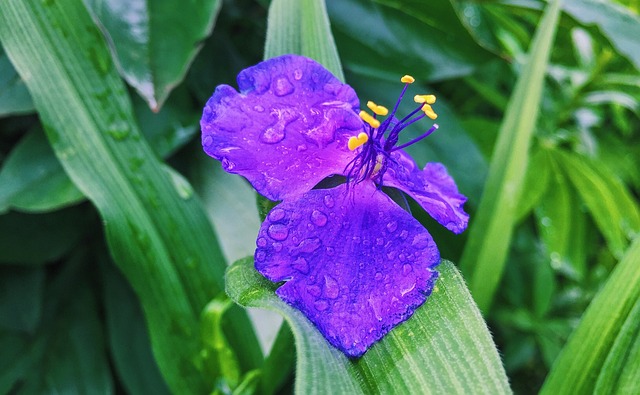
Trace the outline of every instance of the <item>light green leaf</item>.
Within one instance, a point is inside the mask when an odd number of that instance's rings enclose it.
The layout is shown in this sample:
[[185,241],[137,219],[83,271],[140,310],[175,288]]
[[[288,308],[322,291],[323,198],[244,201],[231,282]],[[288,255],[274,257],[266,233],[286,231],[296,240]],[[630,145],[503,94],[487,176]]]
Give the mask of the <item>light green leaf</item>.
[[151,109],[158,111],[172,89],[184,78],[188,68],[203,42],[210,34],[222,2],[218,0],[194,0],[185,2],[140,0],[123,1],[119,0],[83,0],[107,39],[122,75],[140,94],[147,102]]
[[522,221],[533,209],[540,201],[549,188],[551,176],[551,167],[550,158],[545,149],[537,149],[531,156],[527,166],[525,177],[522,186],[522,193],[517,205],[516,212],[516,222]]
[[336,76],[339,80],[344,81],[344,76],[337,50],[334,43],[324,0],[273,0],[269,8],[267,36],[265,46],[264,58],[266,59],[286,54],[297,54],[306,56],[319,62]]
[[[637,266],[640,261],[640,237],[637,237],[609,277],[606,283],[593,300],[584,314],[579,324],[554,364],[543,386],[541,394],[581,393],[592,393],[597,383],[602,389],[613,388],[621,393],[637,393],[638,386],[637,375],[639,366],[637,360],[631,359],[638,353],[637,334],[640,330],[640,315],[638,305],[640,301],[640,271]],[[628,388],[637,390],[629,392],[621,391]]]
[[504,269],[514,226],[528,159],[528,152],[538,113],[545,73],[560,13],[561,0],[553,0],[547,7],[532,42],[529,58],[520,75],[506,111],[494,151],[484,192],[475,218],[471,219],[469,238],[460,263],[461,268],[468,276],[470,289],[481,310],[486,312],[490,307]]
[[6,55],[0,47],[0,116],[29,113],[35,110],[29,93],[24,83],[15,70]]
[[510,392],[506,376],[488,330],[461,277],[451,262],[443,261],[439,267],[440,276],[434,292],[427,301],[409,320],[392,330],[386,337],[376,344],[360,359],[350,359],[329,344],[318,331],[302,314],[279,299],[274,292],[275,286],[254,270],[252,258],[237,262],[227,270],[226,289],[231,298],[242,306],[267,308],[282,314],[291,326],[297,348],[296,393],[306,394],[325,393],[329,387],[333,393],[363,394],[368,393],[401,393],[405,394],[446,393],[486,393],[497,394]]
[[568,179],[572,182],[595,221],[598,228],[604,236],[611,251],[616,257],[621,257],[627,245],[627,240],[633,238],[635,234],[640,233],[640,211],[636,202],[622,183],[610,172],[604,166],[597,166],[586,158],[573,154],[558,151],[557,158]]
[[[126,90],[112,62],[107,47],[85,8],[80,2],[21,0],[0,1],[0,40],[19,74],[24,77],[53,148],[65,169],[79,189],[96,205],[102,217],[111,253],[140,298],[147,321],[156,360],[171,390],[176,393],[202,393],[211,389],[218,372],[204,371],[206,357],[201,355],[202,345],[198,335],[200,314],[205,305],[222,290],[225,265],[211,227],[197,198],[181,183],[175,184],[142,137],[135,123]],[[246,316],[240,310],[230,311],[229,325],[233,326],[229,341],[246,358],[240,361],[244,370],[250,370],[261,361],[260,351]]]

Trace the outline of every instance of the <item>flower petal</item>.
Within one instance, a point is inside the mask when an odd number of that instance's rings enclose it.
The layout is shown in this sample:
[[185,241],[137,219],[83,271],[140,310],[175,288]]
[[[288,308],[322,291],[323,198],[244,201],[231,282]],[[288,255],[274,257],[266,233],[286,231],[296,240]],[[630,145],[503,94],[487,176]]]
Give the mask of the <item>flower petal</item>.
[[288,281],[276,291],[281,298],[301,311],[312,321],[329,342],[350,356],[359,357],[376,341],[413,314],[431,292],[438,273],[432,270],[440,261],[439,253],[432,238],[422,225],[368,180],[354,186],[341,185],[331,189],[310,191],[297,201],[284,201],[269,213],[259,232],[255,257],[256,270],[272,281]]
[[425,167],[421,172],[411,157],[402,150],[391,152],[391,157],[388,162],[388,166],[383,178],[383,185],[398,188],[413,198],[436,220],[448,229],[457,234],[463,232],[467,226],[469,215],[464,211],[463,206],[466,201],[466,197],[458,192],[457,186],[443,165],[439,163],[427,163]]
[[324,178],[333,174],[342,174],[346,165],[355,155],[347,146],[348,139],[364,127],[358,115],[359,101],[352,88],[336,79],[332,74],[315,61],[301,56],[286,55],[265,61],[242,71],[238,76],[239,93],[227,85],[220,85],[205,106],[201,122],[203,146],[207,154],[221,161],[225,171],[242,175],[248,179],[258,192],[272,200],[280,200],[297,196],[311,189]]

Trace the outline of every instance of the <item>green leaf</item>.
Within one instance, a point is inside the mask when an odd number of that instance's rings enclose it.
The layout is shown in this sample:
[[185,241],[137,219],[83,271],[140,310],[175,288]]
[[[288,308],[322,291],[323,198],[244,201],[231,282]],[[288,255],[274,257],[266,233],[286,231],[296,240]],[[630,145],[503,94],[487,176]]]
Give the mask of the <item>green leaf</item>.
[[339,80],[344,81],[344,76],[331,31],[329,20],[324,0],[273,0],[269,8],[267,35],[264,54],[265,59],[292,53],[306,56],[319,62],[336,76]]
[[353,394],[378,393],[510,393],[508,382],[489,332],[460,275],[451,262],[445,261],[439,266],[440,276],[436,289],[426,302],[409,320],[392,330],[386,337],[376,344],[360,359],[350,359],[329,344],[316,329],[302,314],[279,299],[274,293],[275,286],[254,270],[252,259],[245,259],[237,262],[227,270],[226,289],[231,298],[242,306],[267,308],[282,314],[291,326],[297,346],[296,393],[323,393],[330,387],[332,392]]
[[486,184],[476,216],[471,221],[468,243],[465,248],[460,265],[469,280],[469,287],[481,310],[488,311],[504,269],[514,226],[516,222],[517,207],[528,160],[528,152],[538,113],[547,62],[550,54],[560,12],[561,0],[555,0],[549,4],[541,21],[532,42],[530,56],[519,78],[505,114],[492,159]]
[[518,202],[516,210],[516,222],[522,221],[538,204],[549,188],[552,168],[547,150],[543,149],[537,149],[531,156],[527,166],[525,177],[522,186],[523,192]]
[[[640,237],[637,237],[609,277],[606,283],[593,300],[584,314],[579,324],[554,364],[543,386],[541,394],[579,393],[591,393],[598,383],[603,389],[622,385],[616,389],[623,394],[622,388],[638,388],[637,374],[639,369],[637,359],[631,359],[638,351],[637,334],[640,330],[639,310],[640,296],[640,271],[637,266],[640,261]],[[622,370],[617,368],[625,366]]]
[[627,57],[635,66],[636,70],[640,70],[640,43],[637,39],[640,35],[640,17],[624,7],[611,1],[593,0],[566,0],[563,7],[564,11],[580,22],[585,25],[596,25],[600,30],[610,41],[620,54]]
[[612,253],[617,257],[621,257],[627,245],[627,239],[633,238],[635,234],[640,233],[640,211],[636,202],[622,183],[610,172],[604,166],[598,166],[587,159],[574,154],[558,151],[557,157],[560,165],[568,178],[573,184],[593,217],[599,230],[603,234]]
[[45,272],[43,268],[39,267],[31,268],[9,266],[0,268],[0,330],[4,329],[28,333],[32,333],[40,322],[42,311]]
[[0,185],[4,186],[0,190],[0,212],[13,208],[21,211],[32,212],[43,212],[58,209],[79,202],[85,197],[69,179],[55,155],[42,130],[38,129],[30,132],[17,144],[8,156],[0,170]]
[[115,0],[83,0],[107,39],[122,76],[134,87],[147,102],[151,109],[158,111],[172,89],[181,82],[202,43],[210,34],[222,2],[218,0],[198,0],[185,2],[140,0],[125,1]]
[[421,0],[389,0],[373,2],[366,0],[343,0],[328,2],[328,10],[335,28],[336,39],[342,54],[341,58],[346,68],[363,75],[394,81],[398,81],[403,74],[410,74],[420,81],[435,81],[471,74],[476,66],[490,60],[492,55],[477,44],[460,22],[449,2],[439,2],[427,8]]
[[[202,393],[211,389],[218,372],[205,371],[199,336],[201,311],[211,298],[222,290],[225,265],[211,227],[199,202],[190,188],[169,175],[141,136],[135,123],[126,90],[112,63],[106,45],[83,5],[78,2],[11,1],[0,2],[0,40],[18,72],[31,77],[26,81],[54,151],[73,181],[97,207],[102,217],[111,254],[135,290],[143,306],[156,359],[172,391],[178,393]],[[247,359],[240,361],[244,370],[250,370],[261,361],[260,351],[246,316],[236,309],[229,323],[237,330],[230,332],[230,342]]]
[[28,91],[24,83],[15,70],[6,55],[0,47],[0,117],[9,115],[29,113],[34,111],[34,107]]

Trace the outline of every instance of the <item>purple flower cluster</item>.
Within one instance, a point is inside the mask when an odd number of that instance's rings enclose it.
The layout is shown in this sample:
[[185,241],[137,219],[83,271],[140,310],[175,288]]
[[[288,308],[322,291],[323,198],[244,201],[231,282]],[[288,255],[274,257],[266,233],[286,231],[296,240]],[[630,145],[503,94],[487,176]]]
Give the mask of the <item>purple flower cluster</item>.
[[[389,114],[387,109],[370,102],[368,106],[375,115],[359,111],[359,100],[352,88],[338,80],[317,62],[301,56],[286,55],[265,61],[240,72],[237,79],[240,93],[228,85],[220,85],[205,106],[201,122],[203,147],[207,154],[221,161],[225,171],[244,176],[261,195],[280,203],[271,210],[261,227],[256,241],[255,268],[272,282],[285,282],[275,292],[285,301],[300,310],[319,330],[330,343],[351,357],[358,357],[393,328],[411,316],[432,291],[438,273],[433,269],[440,261],[439,252],[431,236],[422,225],[381,190],[381,186],[397,188],[412,198],[447,229],[459,234],[467,227],[468,215],[462,210],[465,200],[442,164],[429,162],[421,171],[412,158],[397,145],[399,133],[408,125],[426,116],[436,118],[430,104],[436,99],[430,95],[414,97],[419,107],[402,120],[395,117],[398,105]],[[334,175],[346,176],[346,182],[328,189],[313,188],[323,180]],[[401,80],[405,83],[399,102],[413,78],[406,76]],[[420,138],[437,129],[436,124]],[[382,123],[377,116],[388,115]]]

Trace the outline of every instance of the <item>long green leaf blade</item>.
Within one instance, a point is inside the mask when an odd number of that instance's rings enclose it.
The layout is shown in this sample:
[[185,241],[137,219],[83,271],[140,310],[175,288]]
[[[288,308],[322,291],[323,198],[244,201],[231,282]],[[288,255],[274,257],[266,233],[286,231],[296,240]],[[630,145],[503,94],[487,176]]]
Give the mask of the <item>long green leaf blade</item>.
[[[640,329],[640,323],[637,305],[640,300],[640,271],[637,266],[640,261],[640,237],[637,237],[622,259],[611,274],[605,285],[593,300],[562,352],[554,364],[542,388],[541,394],[577,393],[591,393],[597,381],[609,381],[602,386],[612,386],[611,379],[622,373],[620,369],[611,369],[611,366],[639,365],[632,359],[628,359],[632,352],[627,352],[634,342],[623,339],[629,336],[633,337]],[[628,347],[615,346],[617,342],[628,343]]]
[[[222,290],[222,275],[225,265],[213,232],[199,203],[188,184],[170,176],[141,137],[132,115],[131,104],[104,42],[81,2],[12,0],[0,2],[0,38],[9,57],[27,85],[56,154],[76,185],[98,207],[105,225],[105,231],[112,255],[136,291],[145,312],[156,359],[171,389],[177,393],[203,393],[211,388],[218,372],[203,371],[202,348],[198,334],[200,312],[209,300]],[[246,333],[237,343],[246,359],[245,367],[250,368],[260,356],[256,338],[245,332],[250,326],[243,313],[236,311],[231,323],[238,333]]]
[[439,268],[441,276],[437,284],[437,289],[423,306],[407,321],[390,332],[383,340],[376,344],[360,359],[350,359],[329,344],[316,329],[302,314],[279,299],[274,293],[275,286],[254,270],[252,258],[237,262],[228,269],[226,277],[226,291],[241,306],[266,308],[282,314],[291,326],[297,346],[296,392],[306,394],[325,393],[329,387],[333,393],[421,393],[486,393],[497,394],[510,392],[506,376],[488,330],[460,275],[451,262],[443,261]]
[[464,251],[460,264],[469,281],[469,287],[481,310],[488,311],[502,275],[517,214],[517,209],[522,183],[526,170],[529,148],[537,117],[547,63],[550,54],[560,12],[561,0],[555,0],[549,4],[536,33],[531,48],[530,57],[519,78],[502,123],[489,171],[487,182],[476,216],[472,220],[468,243]]

